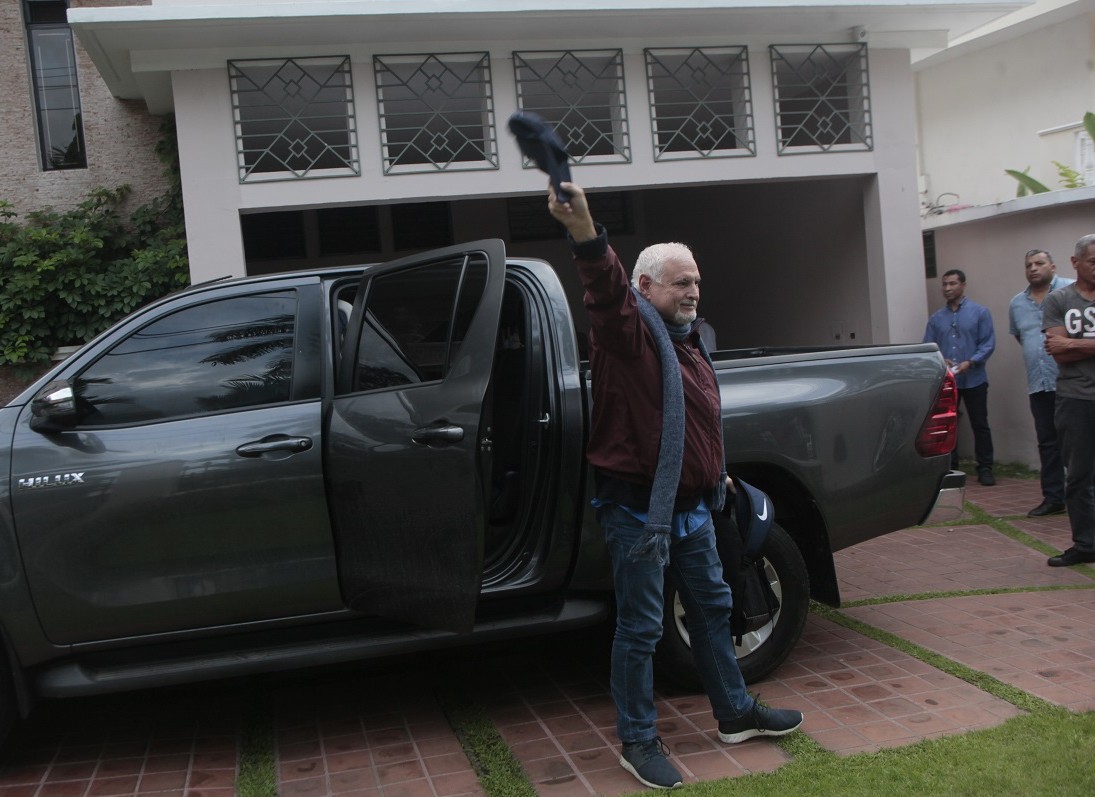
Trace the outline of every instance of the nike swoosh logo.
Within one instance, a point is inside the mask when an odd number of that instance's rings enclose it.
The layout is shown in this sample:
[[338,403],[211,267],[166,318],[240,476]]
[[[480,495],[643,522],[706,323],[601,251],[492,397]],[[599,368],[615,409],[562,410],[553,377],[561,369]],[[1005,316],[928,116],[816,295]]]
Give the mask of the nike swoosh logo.
[[763,504],[763,512],[757,515],[758,519],[763,522],[767,519],[768,515],[768,505],[766,501]]

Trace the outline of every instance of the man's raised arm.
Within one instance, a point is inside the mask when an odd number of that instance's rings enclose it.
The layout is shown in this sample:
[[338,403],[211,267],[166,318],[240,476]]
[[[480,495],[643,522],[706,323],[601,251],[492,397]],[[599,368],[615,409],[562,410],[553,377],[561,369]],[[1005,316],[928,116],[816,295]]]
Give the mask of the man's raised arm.
[[583,189],[573,183],[567,182],[562,183],[561,187],[571,195],[568,202],[558,202],[554,189],[549,182],[548,190],[549,198],[549,210],[552,216],[564,225],[575,243],[580,244],[598,238],[598,233],[590,212]]

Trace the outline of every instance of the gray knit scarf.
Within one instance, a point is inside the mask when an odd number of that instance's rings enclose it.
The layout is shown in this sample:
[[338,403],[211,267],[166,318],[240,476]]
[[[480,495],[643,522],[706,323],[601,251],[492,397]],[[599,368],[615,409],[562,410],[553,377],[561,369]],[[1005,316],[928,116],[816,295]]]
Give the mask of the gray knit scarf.
[[[654,338],[660,362],[663,412],[659,453],[644,532],[628,554],[632,560],[650,559],[662,566],[668,565],[671,524],[682,464],[685,432],[685,412],[682,379],[673,341],[685,339],[691,333],[692,325],[676,326],[668,324],[650,302],[632,287],[641,317]],[[725,470],[715,488],[710,507],[713,511],[720,511],[725,501]],[[699,348],[707,363],[715,370],[709,353],[700,339]],[[719,462],[726,462],[723,455]]]

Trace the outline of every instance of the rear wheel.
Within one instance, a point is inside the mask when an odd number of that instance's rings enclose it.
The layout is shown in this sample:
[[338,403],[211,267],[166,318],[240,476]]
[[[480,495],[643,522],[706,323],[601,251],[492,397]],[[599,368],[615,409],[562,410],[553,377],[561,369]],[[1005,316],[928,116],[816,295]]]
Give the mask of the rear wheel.
[[[735,644],[735,650],[744,679],[748,683],[759,681],[777,668],[787,657],[802,634],[809,608],[809,577],[801,553],[788,533],[776,524],[772,524],[762,550],[765,570],[772,589],[780,603],[780,608],[771,622],[743,636],[740,645]],[[681,684],[696,689],[703,689],[691,652],[686,616],[675,586],[668,579],[665,588],[665,609],[663,615],[663,635],[655,655],[656,665],[661,673]]]

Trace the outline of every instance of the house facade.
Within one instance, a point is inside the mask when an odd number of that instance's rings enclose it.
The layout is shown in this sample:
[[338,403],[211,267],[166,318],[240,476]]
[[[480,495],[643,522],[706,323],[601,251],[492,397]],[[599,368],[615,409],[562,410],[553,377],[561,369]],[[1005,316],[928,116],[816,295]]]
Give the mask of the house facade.
[[[771,3],[711,0],[682,4],[637,0],[488,2],[484,0],[315,0],[298,2],[154,0],[150,3],[70,2],[67,13],[83,110],[86,182],[102,181],[128,167],[151,176],[146,155],[160,114],[175,113],[193,280],[292,268],[384,259],[459,240],[501,236],[514,255],[541,257],[556,265],[576,306],[581,299],[564,244],[545,211],[544,176],[523,160],[505,125],[512,111],[531,109],[555,124],[568,147],[574,174],[625,261],[655,240],[680,239],[692,245],[705,276],[704,313],[715,326],[720,346],[856,344],[919,340],[926,312],[919,215],[913,52],[936,48],[1026,3],[979,2]],[[60,194],[76,195],[81,185],[72,168],[38,176]],[[90,116],[102,104],[124,122]]]

